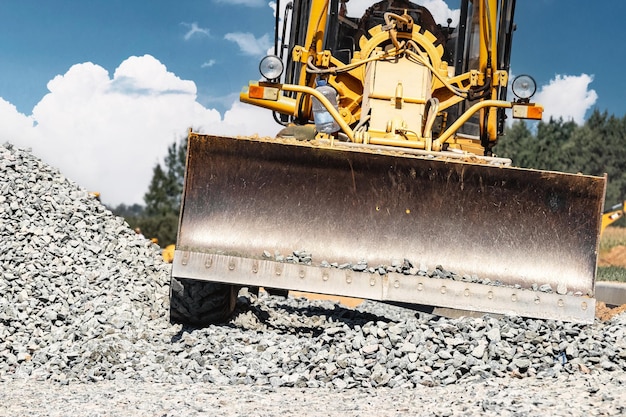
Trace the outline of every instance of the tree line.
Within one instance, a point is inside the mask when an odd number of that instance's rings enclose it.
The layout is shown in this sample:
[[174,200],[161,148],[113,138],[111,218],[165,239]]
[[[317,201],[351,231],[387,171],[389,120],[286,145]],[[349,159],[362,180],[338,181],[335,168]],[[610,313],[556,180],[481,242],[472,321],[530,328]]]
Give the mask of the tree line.
[[[620,118],[595,110],[581,127],[574,122],[555,119],[530,125],[523,121],[517,121],[507,128],[494,149],[497,156],[513,159],[513,166],[572,173],[581,173],[600,176],[608,173],[608,183],[605,208],[623,202],[626,197],[626,116]],[[187,144],[185,139],[170,144],[163,165],[157,163],[153,170],[152,179],[144,196],[144,205],[136,204],[129,206],[123,204],[111,209],[117,215],[124,217],[132,228],[138,227],[147,238],[156,238],[162,247],[175,243],[182,195]]]
[[187,144],[185,139],[171,144],[168,148],[166,157],[164,159],[164,164],[157,163],[153,170],[152,178],[148,188],[143,198],[145,205],[135,204],[129,206],[121,204],[110,210],[115,214],[124,218],[133,229],[139,228],[144,236],[151,239],[156,239],[161,247],[176,243],[178,220],[180,210],[183,186]]
[[601,176],[608,173],[608,181],[605,207],[610,207],[623,202],[626,197],[626,117],[619,118],[606,112],[594,110],[584,124],[580,126],[573,122],[560,119],[537,123],[536,128],[532,129],[523,121],[518,121],[505,131],[505,135],[501,138],[495,148],[496,155],[513,159],[513,165],[522,167]]

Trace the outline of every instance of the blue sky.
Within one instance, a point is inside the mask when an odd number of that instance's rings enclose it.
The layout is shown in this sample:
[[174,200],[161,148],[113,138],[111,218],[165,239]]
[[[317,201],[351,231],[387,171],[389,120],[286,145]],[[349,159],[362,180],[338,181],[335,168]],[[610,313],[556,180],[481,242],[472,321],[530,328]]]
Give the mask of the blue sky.
[[[273,10],[266,1],[164,0],[141,1],[137,0],[0,0],[0,35],[3,40],[0,49],[0,96],[11,102],[22,112],[30,112],[47,91],[46,84],[58,74],[63,74],[75,63],[92,62],[112,72],[128,57],[149,54],[156,58],[180,78],[194,81],[198,88],[198,100],[201,104],[218,108],[223,111],[229,108],[233,99],[250,77],[257,78],[259,59],[273,40]],[[249,48],[244,50],[233,40],[238,36],[246,43],[245,34],[252,35],[257,42],[248,40]]]
[[626,114],[626,79],[623,75],[626,58],[626,48],[623,43],[626,33],[623,23],[623,18],[626,14],[626,2],[617,0],[599,1],[567,0],[518,0],[516,14],[517,30],[515,34],[512,59],[512,70],[516,73],[527,73],[532,75],[540,86],[548,85],[557,75],[579,76],[587,73],[593,80],[588,87],[597,93],[598,98],[592,107],[622,117]]
[[[249,80],[258,78],[258,61],[273,44],[273,3],[265,0],[89,0],[0,0],[0,141],[31,148],[35,154],[58,168],[68,177],[89,189],[100,191],[104,202],[110,204],[142,202],[154,165],[161,160],[169,144],[183,137],[188,126],[218,134],[271,134],[279,129],[268,112],[238,103],[238,93]],[[626,113],[624,101],[626,82],[621,74],[625,57],[620,41],[624,37],[619,19],[626,13],[626,2],[610,1],[592,3],[580,0],[518,0],[511,72],[532,74],[540,85],[537,100],[546,106],[546,115],[583,122],[590,109],[596,108],[621,117]],[[456,0],[416,0],[430,8],[439,22],[455,14]],[[348,9],[358,15],[370,1],[350,0]]]

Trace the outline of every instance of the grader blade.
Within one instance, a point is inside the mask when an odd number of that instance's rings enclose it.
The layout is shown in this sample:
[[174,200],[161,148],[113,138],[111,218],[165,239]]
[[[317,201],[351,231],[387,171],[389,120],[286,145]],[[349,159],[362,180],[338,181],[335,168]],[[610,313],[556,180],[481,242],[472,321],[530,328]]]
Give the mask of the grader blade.
[[[328,146],[306,142],[208,136],[191,133],[189,140],[185,183],[173,276],[243,285],[253,285],[489,312],[587,322],[593,319],[593,298],[600,225],[606,178],[498,166],[357,147]],[[413,267],[411,272],[438,269],[454,272],[457,281],[387,271],[384,267],[399,263]],[[294,265],[275,260],[276,253],[286,256],[302,249],[312,255],[311,265]],[[368,266],[349,269],[327,268],[327,263]],[[536,291],[549,285],[553,293]]]

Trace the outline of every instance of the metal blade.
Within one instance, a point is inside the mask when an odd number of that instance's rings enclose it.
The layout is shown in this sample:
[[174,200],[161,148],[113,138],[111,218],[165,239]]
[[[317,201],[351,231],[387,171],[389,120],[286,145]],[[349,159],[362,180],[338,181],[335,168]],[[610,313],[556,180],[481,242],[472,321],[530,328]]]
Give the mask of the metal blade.
[[261,259],[264,251],[286,255],[302,249],[312,253],[314,263],[366,261],[369,266],[389,265],[395,260],[407,259],[417,266],[422,265],[432,270],[438,265],[459,275],[473,274],[509,285],[519,284],[525,288],[545,284],[585,294],[593,294],[602,207],[607,178],[478,164],[395,153],[326,147],[285,141],[218,137],[192,134],[189,141],[186,177],[177,248],[184,251],[222,254]]

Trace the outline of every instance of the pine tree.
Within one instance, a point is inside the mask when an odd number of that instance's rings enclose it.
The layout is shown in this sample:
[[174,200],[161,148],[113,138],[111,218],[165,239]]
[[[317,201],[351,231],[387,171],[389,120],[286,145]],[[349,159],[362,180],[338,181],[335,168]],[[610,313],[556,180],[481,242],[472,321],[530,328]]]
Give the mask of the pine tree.
[[137,223],[146,237],[157,238],[162,247],[175,242],[176,238],[178,219],[180,209],[186,158],[186,142],[181,140],[181,144],[174,143],[168,147],[168,151],[163,166],[159,163],[153,168],[153,175],[148,190],[144,196],[145,207],[144,214]]
[[605,207],[609,207],[622,202],[626,199],[626,128],[626,116],[621,119],[596,109],[590,115],[583,126],[579,126],[572,121],[565,122],[561,119],[538,123],[535,132],[531,132],[523,121],[516,122],[508,128],[495,149],[499,156],[511,158],[515,166],[572,173],[581,173],[600,176],[607,174],[608,178]]

